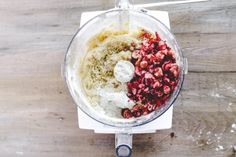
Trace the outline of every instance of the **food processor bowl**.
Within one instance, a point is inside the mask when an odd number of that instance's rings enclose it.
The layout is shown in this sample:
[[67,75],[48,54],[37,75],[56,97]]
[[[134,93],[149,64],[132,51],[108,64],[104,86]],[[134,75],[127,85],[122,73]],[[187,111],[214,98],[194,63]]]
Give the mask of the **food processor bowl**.
[[[65,57],[64,64],[64,74],[67,85],[76,105],[85,113],[90,117],[99,122],[109,126],[116,127],[120,128],[120,133],[129,133],[124,136],[123,134],[117,135],[117,140],[120,135],[124,139],[130,140],[129,134],[132,134],[132,127],[143,125],[150,122],[154,120],[160,116],[172,106],[178,95],[182,86],[184,79],[184,74],[187,70],[186,61],[183,56],[179,46],[174,36],[166,26],[161,22],[157,19],[151,16],[141,9],[133,9],[128,0],[121,0],[117,2],[117,7],[113,9],[107,11],[95,17],[90,20],[80,28],[74,36],[70,43]],[[179,76],[179,80],[177,86],[166,103],[160,107],[160,109],[154,111],[144,116],[129,119],[115,118],[104,115],[98,112],[92,107],[91,107],[81,83],[81,79],[78,72],[78,69],[86,53],[86,44],[89,40],[92,37],[100,32],[104,29],[110,27],[120,30],[118,29],[134,30],[140,27],[152,32],[153,33],[157,32],[161,38],[161,39],[165,40],[169,47],[175,52],[176,62],[179,66],[180,70]],[[118,149],[128,151],[119,144],[120,148]],[[119,143],[121,139],[116,141]]]

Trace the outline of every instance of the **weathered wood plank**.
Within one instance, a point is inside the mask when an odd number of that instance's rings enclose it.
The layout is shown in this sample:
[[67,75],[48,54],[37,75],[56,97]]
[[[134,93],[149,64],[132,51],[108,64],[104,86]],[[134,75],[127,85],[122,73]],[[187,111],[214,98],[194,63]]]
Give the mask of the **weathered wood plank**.
[[[69,42],[79,25],[80,12],[86,10],[86,6],[93,6],[95,7],[88,10],[101,9],[103,5],[108,8],[111,4],[100,1],[96,3],[77,1],[71,1],[67,3],[52,1],[48,1],[44,5],[37,1],[29,1],[26,0],[21,3],[26,4],[14,10],[14,6],[18,4],[16,1],[8,1],[2,6],[0,17],[1,18],[0,33],[0,50],[1,59],[7,61],[10,56],[15,64],[7,63],[1,61],[1,67],[7,67],[6,71],[28,64],[23,62],[18,63],[16,60],[20,60],[33,53],[43,56],[50,51],[52,51],[61,59],[56,61],[61,62]],[[162,8],[166,10],[170,11],[171,23],[173,32],[175,33],[180,44],[183,49],[184,54],[189,60],[189,71],[235,71],[236,69],[235,63],[236,47],[235,48],[236,36],[235,32],[236,24],[236,5],[234,1],[230,1],[227,3],[221,3],[221,1],[211,1],[213,2],[197,3],[186,5],[171,6]],[[41,59],[38,55],[36,58],[32,57],[32,61],[39,60]],[[81,8],[73,8],[73,6],[81,6]],[[20,59],[18,55],[21,55]]]
[[[97,135],[90,131],[78,129],[76,108],[67,90],[61,74],[61,67],[66,49],[72,36],[78,28],[81,11],[107,9],[113,6],[113,2],[108,0],[72,0],[68,1],[58,0],[39,1],[33,0],[9,1],[0,0],[0,103],[0,156],[8,157],[17,156],[41,157],[88,156],[107,157],[114,156],[114,135]],[[236,48],[236,1],[232,0],[225,1],[213,0],[208,2],[152,8],[155,9],[166,10],[170,12],[171,26],[183,50],[184,54],[188,59],[190,72],[186,77],[183,89],[176,103],[174,110],[173,128],[171,130],[159,131],[155,134],[139,135],[134,135],[134,157],[140,157],[167,156],[192,157],[217,156],[215,157],[233,156],[230,146],[236,143],[236,130],[232,129],[232,124],[236,123]],[[175,136],[170,138],[170,132],[174,132]],[[142,0],[137,0],[136,3],[145,3]]]
[[[0,102],[1,106],[0,111],[1,127],[0,134],[1,152],[6,156],[22,151],[25,155],[44,156],[53,156],[70,154],[71,157],[80,155],[87,156],[111,156],[113,153],[114,137],[105,135],[96,135],[89,131],[79,130],[77,127],[76,109],[64,85],[64,81],[56,76],[50,75],[50,77],[18,77],[18,80],[10,78],[1,78],[0,85],[0,93],[1,97]],[[174,154],[178,156],[202,156],[211,155],[220,156],[231,153],[230,146],[236,141],[235,137],[235,133],[231,132],[231,125],[236,122],[236,74],[232,74],[204,73],[200,75],[197,73],[190,73],[186,78],[184,87],[179,98],[176,103],[173,123],[174,125],[172,130],[162,131],[156,134],[142,135],[138,135],[134,137],[134,156],[155,156],[156,153],[159,156],[169,156]],[[214,150],[221,144],[227,150],[218,152]],[[176,138],[171,138],[169,135],[171,131],[175,132]],[[222,137],[225,141],[216,142],[217,137]],[[209,139],[214,142],[206,144]],[[211,136],[207,137],[210,130]],[[213,136],[218,133],[220,136]]]

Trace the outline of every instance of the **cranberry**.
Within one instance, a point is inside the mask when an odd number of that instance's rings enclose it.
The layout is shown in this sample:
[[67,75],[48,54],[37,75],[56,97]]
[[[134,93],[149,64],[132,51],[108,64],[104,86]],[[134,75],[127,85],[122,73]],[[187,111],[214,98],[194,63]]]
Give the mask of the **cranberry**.
[[170,49],[171,50],[167,51],[167,55],[168,55],[172,58],[174,58],[174,52]]
[[140,106],[136,104],[136,106],[135,104],[132,108],[133,111],[138,111],[140,108]]
[[138,58],[138,59],[135,63],[136,66],[140,65],[141,59],[142,58]]
[[146,93],[148,93],[149,89],[147,86],[143,91]]
[[132,57],[133,59],[137,59],[141,57],[141,55],[140,55],[138,50],[136,50],[132,52]]
[[155,36],[156,36],[155,40],[158,41],[160,40],[159,34],[156,32],[155,31]]
[[153,85],[154,90],[156,88],[160,88],[162,85],[159,80],[156,80],[156,81]]
[[171,64],[171,65],[170,69],[169,69],[171,73],[172,73],[175,78],[177,78],[179,73],[178,66],[177,64]]
[[148,79],[153,79],[154,78],[152,74],[148,72],[146,73],[145,74],[145,78]]
[[144,115],[147,115],[149,113],[147,109],[148,108],[144,108],[142,111],[143,116]]
[[155,61],[156,57],[152,54],[148,54],[150,55],[147,55],[147,57],[151,63],[152,62]]
[[153,111],[157,109],[155,108],[159,107],[155,104],[153,104],[153,108],[152,109]]
[[146,61],[141,61],[140,64],[141,69],[142,68],[146,68],[148,64],[148,62]]
[[137,89],[136,88],[132,88],[132,92],[134,96],[137,92]]
[[158,46],[159,49],[161,50],[165,50],[167,47],[165,42],[163,41],[159,41]]
[[137,94],[140,94],[142,91],[142,89],[138,89],[140,90],[137,90]]
[[178,65],[176,63],[172,63],[170,69],[171,70],[177,70],[178,69]]
[[139,77],[141,74],[139,67],[135,67],[135,75],[136,73]]
[[168,51],[169,50],[165,49],[161,51],[161,53],[167,56],[168,55]]
[[154,75],[158,78],[163,76],[163,72],[161,68],[159,67],[158,66],[155,70],[155,71]]
[[171,63],[172,65],[171,61],[167,61],[163,63],[162,68],[165,72],[166,71],[170,69],[171,67]]
[[147,109],[149,112],[153,111],[153,105],[152,104],[148,104]]
[[147,72],[148,71],[142,70],[141,72],[141,76],[144,76]]
[[156,60],[156,61],[160,62],[161,61],[164,59],[165,55],[160,51],[159,51],[155,54]]
[[144,47],[142,47],[141,51],[140,49],[140,54],[143,56],[147,55],[146,54],[145,50],[144,52]]
[[163,96],[163,92],[162,91],[158,91],[156,92],[158,97],[162,97]]
[[141,34],[141,38],[145,38],[149,39],[153,36],[151,34],[144,30],[141,30],[144,32]]
[[138,86],[140,89],[144,89],[145,85],[144,84],[140,84]]
[[176,86],[176,82],[175,81],[171,81],[169,82],[170,86],[174,87],[172,86]]
[[127,119],[132,117],[133,116],[131,112],[128,108],[124,108],[123,110],[122,108],[121,114],[123,117]]
[[144,76],[145,80],[145,84],[148,85],[154,82],[154,77],[151,73],[147,72],[146,72]]
[[163,89],[164,94],[169,94],[171,90],[169,86],[165,85],[164,84]]
[[164,83],[169,84],[170,83],[170,79],[165,75],[163,78]]
[[156,106],[159,107],[161,106],[161,101],[159,100],[156,101]]
[[179,74],[180,73],[176,70],[172,72],[173,76],[176,78],[177,78]]
[[133,113],[132,113],[134,117],[140,117],[142,115],[141,111],[133,111]]
[[150,68],[149,67],[149,72],[152,73],[154,72],[154,69]]

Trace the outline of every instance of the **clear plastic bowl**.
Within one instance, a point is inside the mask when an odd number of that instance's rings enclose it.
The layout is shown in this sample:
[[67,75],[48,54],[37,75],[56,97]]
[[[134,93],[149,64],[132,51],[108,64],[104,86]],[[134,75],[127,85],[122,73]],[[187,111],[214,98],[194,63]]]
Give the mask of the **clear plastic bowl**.
[[[168,110],[173,104],[177,97],[181,89],[184,78],[185,64],[183,56],[174,36],[167,27],[155,18],[141,11],[129,9],[114,9],[101,14],[95,17],[89,21],[79,29],[71,41],[66,54],[64,64],[64,72],[66,81],[70,92],[75,102],[82,111],[92,118],[101,123],[115,127],[129,128],[142,125],[154,120],[160,116]],[[179,81],[177,87],[172,94],[169,99],[160,109],[156,110],[151,113],[147,115],[136,118],[126,119],[112,118],[102,114],[98,112],[91,107],[84,92],[79,75],[78,70],[78,66],[86,52],[86,44],[89,39],[93,36],[98,33],[103,29],[111,26],[117,29],[121,29],[126,24],[130,30],[140,27],[144,28],[152,32],[158,32],[161,38],[167,42],[168,46],[172,48],[175,53],[176,61],[180,68]]]

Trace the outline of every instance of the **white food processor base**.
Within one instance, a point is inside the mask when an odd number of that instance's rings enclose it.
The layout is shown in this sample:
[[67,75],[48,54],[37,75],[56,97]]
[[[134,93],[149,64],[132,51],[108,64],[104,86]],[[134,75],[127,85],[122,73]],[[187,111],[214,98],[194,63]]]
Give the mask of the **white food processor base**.
[[[155,133],[157,129],[158,130],[168,129],[172,127],[173,106],[171,106],[167,111],[158,118],[146,124],[132,128],[132,134],[147,133]],[[120,128],[113,127],[106,125],[103,124],[93,119],[86,114],[78,108],[78,118],[79,128],[84,129],[94,130],[95,133],[114,134],[115,134],[120,131]],[[147,13],[157,18],[158,19],[169,28],[170,28],[170,24],[169,19],[168,12],[164,11],[147,11]],[[91,12],[84,12],[81,14],[81,18],[80,25],[81,26],[87,22],[89,20],[95,16],[103,12],[101,11],[95,11]]]

